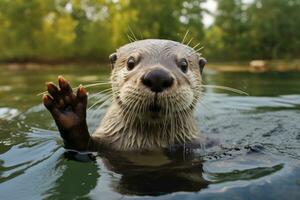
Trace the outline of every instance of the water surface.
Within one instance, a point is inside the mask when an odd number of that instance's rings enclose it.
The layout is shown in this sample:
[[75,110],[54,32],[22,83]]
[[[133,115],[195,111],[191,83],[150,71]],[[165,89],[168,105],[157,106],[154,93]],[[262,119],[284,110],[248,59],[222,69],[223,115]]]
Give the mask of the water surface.
[[[165,199],[234,199],[300,199],[300,73],[291,72],[287,73],[249,73],[205,71],[205,84],[222,85],[236,88],[248,92],[250,96],[244,96],[216,89],[207,89],[195,114],[202,133],[221,141],[221,146],[212,150],[208,150],[200,157],[162,164],[158,166],[148,165],[133,166],[129,163],[123,163],[116,158],[111,159],[123,169],[118,171],[107,166],[107,155],[97,155],[95,161],[83,162],[73,158],[62,146],[61,140],[52,119],[41,103],[41,97],[36,95],[45,89],[45,81],[55,81],[58,75],[63,74],[74,86],[91,83],[109,78],[109,71],[104,68],[92,68],[84,66],[77,67],[60,67],[43,70],[1,70],[0,79],[0,199]],[[106,109],[105,105],[102,109],[93,109],[88,112],[88,122],[91,132],[96,128]],[[97,92],[109,86],[104,86],[87,89],[91,94]],[[154,155],[148,163],[152,164],[161,159]]]

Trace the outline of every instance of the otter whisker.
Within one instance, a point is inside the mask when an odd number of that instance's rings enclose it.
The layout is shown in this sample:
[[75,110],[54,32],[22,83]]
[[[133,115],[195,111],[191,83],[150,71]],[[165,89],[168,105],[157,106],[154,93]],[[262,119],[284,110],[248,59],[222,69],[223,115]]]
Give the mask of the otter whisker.
[[127,34],[127,36],[130,42],[134,42],[135,41],[131,36]]
[[126,118],[125,119],[125,129],[129,128],[127,129],[131,130],[134,128],[132,128],[133,126],[134,120],[136,117],[136,112],[130,112],[130,110],[136,110],[137,105],[138,105],[135,100],[131,100],[127,102],[132,104],[131,109],[129,108],[125,114]]
[[[106,99],[103,99],[99,102],[97,103],[103,102],[94,110],[93,111],[94,113],[98,113],[99,110],[105,106],[108,102],[112,100],[112,96],[110,95],[108,95]],[[91,107],[87,110],[91,110],[92,107]],[[95,105],[97,104],[93,105],[93,108]]]
[[91,84],[83,85],[83,87],[88,88],[101,85],[108,85],[113,83],[110,82],[98,82],[100,83],[95,83]]
[[135,35],[130,26],[128,26],[128,28],[130,32],[135,40],[133,41],[137,41],[138,40]]
[[[107,96],[105,99],[101,99],[101,101],[99,101],[96,103],[95,103],[86,110],[91,111],[92,111],[92,118],[94,118],[94,116],[99,114],[100,108],[101,110],[104,106],[109,105],[108,103],[112,101],[112,97],[111,96]],[[96,105],[97,105],[99,106],[94,109],[91,108],[94,108]]]
[[129,96],[127,96],[124,102],[124,104],[128,106],[126,109],[127,110],[123,110],[123,114],[125,121],[125,129],[127,129],[128,125],[131,126],[131,124],[129,123],[127,122],[131,122],[132,123],[134,120],[133,119],[136,112],[131,112],[136,110],[137,102],[135,98],[132,97],[134,96],[127,97]]
[[197,49],[194,50],[197,52],[198,52],[204,48],[203,46]]
[[194,38],[192,37],[186,45],[189,46],[191,42],[192,42]]
[[[82,85],[83,87],[88,88],[101,85],[109,85],[113,83],[111,82],[98,82],[94,83],[85,85]],[[71,88],[74,90],[78,89],[80,87],[73,87],[75,88]]]
[[[183,153],[182,151],[183,155],[183,160],[185,160],[185,156],[186,146],[186,134],[184,129],[183,124],[184,123],[182,117],[179,117],[180,123],[180,130],[182,131],[183,135]],[[188,119],[186,117],[183,118]]]
[[189,30],[187,30],[181,42],[183,45],[185,42],[185,40],[189,32]]
[[113,95],[108,95],[106,96],[105,96],[99,100],[97,101],[88,108],[88,110],[89,110],[101,102],[106,101],[106,100],[111,98],[112,96]]
[[[137,130],[136,134],[141,134],[144,129],[143,124],[143,122],[142,124],[139,117],[138,119],[138,123],[135,125],[138,126],[140,126],[140,130],[139,130],[137,126],[136,131]],[[138,104],[137,108],[138,112],[135,113],[140,113],[141,109],[142,111],[143,105],[144,104]],[[138,146],[141,147],[142,143],[142,139],[141,137],[137,137],[139,138],[137,141]]]
[[[181,135],[179,135],[177,140],[184,142],[185,144],[186,140],[188,140],[192,139],[193,135],[189,134],[191,133],[195,133],[196,131],[195,127],[185,127],[184,124],[183,120],[192,120],[192,117],[190,111],[187,109],[185,109],[179,112],[181,113],[178,116],[179,122],[181,123],[175,123],[179,125],[180,126],[176,129],[181,131]],[[177,107],[182,106],[183,98],[181,99],[176,99],[175,103],[174,101],[175,107]],[[187,106],[186,104],[185,106]],[[190,129],[191,128],[193,129]]]
[[112,91],[112,88],[107,88],[109,89],[101,90],[101,91],[96,93],[90,94],[89,98],[92,98],[97,97],[102,94],[104,94],[109,91]]
[[103,94],[103,96],[98,99],[91,107],[91,108],[97,105],[99,105],[99,103],[103,102],[108,98],[112,98],[113,96],[111,92],[106,92],[108,93]]
[[91,83],[112,83],[112,81],[110,80],[103,80],[99,81],[94,81]]
[[103,90],[94,94],[89,95],[88,99],[89,98],[90,99],[94,98],[97,99],[99,97],[104,97],[102,96],[110,93],[112,93],[112,89],[110,88],[107,89]]
[[[100,83],[95,83],[84,85],[80,85],[83,86],[84,88],[88,88],[100,85],[108,85],[113,83],[109,82],[98,82]],[[39,96],[49,93],[46,91],[40,93],[38,93],[37,96]],[[79,86],[77,87],[73,87],[72,90],[76,90],[80,87]]]
[[48,93],[48,91],[44,91],[44,92],[39,93],[35,96],[41,96]]
[[98,111],[102,108],[104,108],[102,107],[108,103],[106,102],[112,101],[112,95],[108,95],[106,99],[102,99],[103,103],[100,104],[96,109],[96,111]]
[[207,111],[211,111],[211,107],[210,109],[203,101],[200,101],[198,102],[199,106],[203,106],[203,109],[204,107]]
[[[174,143],[177,136],[175,136],[175,130],[176,130],[175,126],[176,124],[174,123],[174,119],[176,118],[172,117],[171,117],[170,124],[171,128],[170,129],[171,132],[170,132],[172,140],[172,143]],[[173,103],[170,103],[171,106],[170,107],[169,111],[170,113],[168,114],[172,115],[173,109],[174,111],[174,107]]]
[[212,85],[201,85],[201,87],[206,88],[212,88],[221,89],[233,92],[235,93],[249,96],[249,94],[241,90],[229,87],[224,86]]
[[164,112],[165,112],[166,117],[164,118],[163,129],[163,133],[166,134],[167,134],[167,125],[166,127],[167,123],[167,119],[169,118],[168,111],[169,113],[168,109],[169,111],[169,103],[165,103],[166,107]]
[[202,43],[198,43],[192,47],[195,51],[195,47],[196,48]]
[[140,35],[140,39],[143,40],[144,38],[141,31],[139,31]]

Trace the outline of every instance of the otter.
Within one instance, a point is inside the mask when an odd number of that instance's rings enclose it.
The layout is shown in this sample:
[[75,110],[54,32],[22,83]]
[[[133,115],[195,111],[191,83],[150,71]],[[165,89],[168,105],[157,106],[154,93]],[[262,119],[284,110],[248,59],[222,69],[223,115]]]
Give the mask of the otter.
[[201,55],[192,48],[184,44],[170,40],[152,39],[146,39],[133,42],[120,47],[117,51],[109,56],[112,68],[111,77],[110,77],[113,96],[113,100],[105,115],[96,131],[91,136],[88,130],[86,119],[87,97],[87,91],[82,85],[74,93],[68,81],[61,76],[58,77],[59,88],[53,82],[47,83],[48,94],[43,95],[43,103],[54,119],[63,140],[66,148],[81,151],[102,151],[107,150],[123,152],[154,151],[181,147],[185,145],[192,145],[205,143],[206,138],[198,131],[193,113],[202,94],[201,84],[203,71],[206,61]]

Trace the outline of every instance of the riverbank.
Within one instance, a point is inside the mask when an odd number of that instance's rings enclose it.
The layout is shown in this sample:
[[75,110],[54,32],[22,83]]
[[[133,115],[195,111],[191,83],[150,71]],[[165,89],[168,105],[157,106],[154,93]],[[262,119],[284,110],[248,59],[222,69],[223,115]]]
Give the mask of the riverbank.
[[56,68],[62,68],[78,66],[86,67],[90,67],[95,68],[93,67],[99,68],[103,68],[103,66],[107,66],[109,69],[109,63],[107,62],[97,62],[93,61],[89,62],[89,61],[76,61],[72,62],[48,62],[50,63],[44,62],[16,62],[0,63],[0,67],[2,68],[2,67],[7,69],[10,70],[40,70]]
[[[298,60],[287,61],[285,60],[274,60],[270,61],[264,60],[256,60],[245,62],[246,61],[240,62],[208,62],[207,66],[206,68],[211,70],[225,72],[249,72],[260,73],[272,71],[277,72],[300,71],[300,59]],[[71,67],[78,66],[95,68],[101,68],[105,67],[109,68],[109,62],[100,62],[90,61],[92,62],[84,61],[66,62],[58,63],[60,62],[51,63],[27,62],[17,63],[19,62],[0,63],[0,67],[4,67],[9,70],[42,70],[46,69]]]
[[298,60],[299,59],[290,61],[282,60],[274,60],[270,61],[266,60],[255,60],[247,62],[216,62],[208,63],[208,68],[216,71],[231,72],[255,72],[259,73],[272,71],[277,72],[299,71],[300,71],[300,59]]

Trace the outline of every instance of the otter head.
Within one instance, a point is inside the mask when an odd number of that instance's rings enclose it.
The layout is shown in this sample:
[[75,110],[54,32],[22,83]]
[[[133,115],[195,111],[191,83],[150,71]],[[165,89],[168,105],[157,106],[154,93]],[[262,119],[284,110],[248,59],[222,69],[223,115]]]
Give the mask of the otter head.
[[131,119],[138,118],[150,122],[163,121],[162,118],[173,118],[178,115],[183,116],[192,112],[201,94],[201,75],[206,62],[193,48],[177,42],[166,40],[151,39],[143,40],[127,44],[118,49],[117,52],[110,56],[110,60],[113,68],[111,78],[114,101],[123,109],[123,113],[131,117]]

